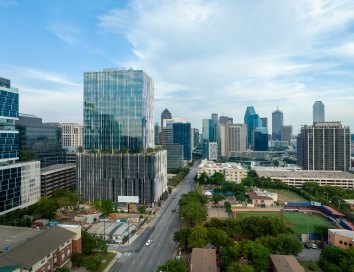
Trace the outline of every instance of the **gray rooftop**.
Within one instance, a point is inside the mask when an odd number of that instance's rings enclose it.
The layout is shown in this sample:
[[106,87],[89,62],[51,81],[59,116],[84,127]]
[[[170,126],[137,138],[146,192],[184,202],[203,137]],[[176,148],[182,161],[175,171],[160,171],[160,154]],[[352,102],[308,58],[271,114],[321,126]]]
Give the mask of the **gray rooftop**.
[[0,257],[0,267],[14,265],[19,265],[24,268],[29,268],[53,251],[65,242],[71,238],[75,236],[75,233],[64,228],[60,227],[53,227],[40,232],[39,234],[35,236],[9,251],[4,253]]
[[354,180],[354,174],[348,173],[350,172],[336,171],[319,171],[297,170],[259,170],[255,169],[255,170],[259,176],[269,177],[276,178],[304,178],[309,179],[307,178],[320,179],[350,179]]
[[45,168],[43,168],[41,170],[41,175],[44,175],[49,174],[53,172],[60,171],[73,168],[77,166],[74,164],[56,164]]
[[1,225],[0,228],[0,252],[7,251],[30,238],[31,238],[39,233],[40,231],[39,229],[31,228],[20,227],[10,226],[5,226]]

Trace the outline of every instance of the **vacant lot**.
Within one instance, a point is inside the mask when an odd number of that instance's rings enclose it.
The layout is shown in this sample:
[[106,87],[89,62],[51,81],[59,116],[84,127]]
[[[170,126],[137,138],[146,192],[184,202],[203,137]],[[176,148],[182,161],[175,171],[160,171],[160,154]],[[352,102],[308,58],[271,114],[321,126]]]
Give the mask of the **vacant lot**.
[[297,194],[293,192],[287,190],[281,189],[267,189],[268,191],[273,192],[278,194],[278,202],[282,203],[289,202],[304,202],[308,201]]
[[308,233],[308,230],[313,233],[315,225],[325,225],[334,228],[338,228],[321,215],[313,214],[298,212],[237,212],[236,218],[240,218],[252,216],[264,216],[281,217],[287,224],[287,225],[293,229],[298,236],[304,233]]

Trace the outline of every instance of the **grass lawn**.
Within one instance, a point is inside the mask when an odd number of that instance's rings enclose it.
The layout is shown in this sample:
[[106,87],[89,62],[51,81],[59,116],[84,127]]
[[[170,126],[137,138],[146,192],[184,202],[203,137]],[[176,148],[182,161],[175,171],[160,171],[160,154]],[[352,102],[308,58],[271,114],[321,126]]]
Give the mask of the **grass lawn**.
[[314,231],[314,225],[325,225],[331,227],[336,228],[336,226],[327,220],[327,219],[320,215],[312,214],[312,215],[299,212],[283,212],[285,213],[277,212],[237,212],[236,218],[242,218],[252,216],[262,216],[281,217],[287,224],[290,227],[295,231],[295,234],[300,235],[304,233],[308,233],[308,227],[311,233]]
[[108,254],[104,254],[103,257],[105,261],[100,265],[97,271],[100,272],[104,271],[107,266],[108,266],[115,256],[115,254],[113,253],[106,253]]
[[286,190],[282,189],[267,189],[268,191],[273,192],[278,194],[278,202],[282,203],[287,202],[304,202],[308,201],[297,194],[291,191]]

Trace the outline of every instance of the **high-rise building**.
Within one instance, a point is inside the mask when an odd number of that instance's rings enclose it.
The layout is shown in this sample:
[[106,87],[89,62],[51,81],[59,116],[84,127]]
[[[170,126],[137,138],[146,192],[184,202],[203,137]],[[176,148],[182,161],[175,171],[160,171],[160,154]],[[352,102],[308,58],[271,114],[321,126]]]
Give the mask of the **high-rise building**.
[[291,125],[285,125],[287,126],[283,126],[281,130],[281,141],[285,141],[290,142],[292,139],[293,129]]
[[209,142],[208,145],[208,160],[215,161],[218,159],[218,146],[217,142]]
[[175,144],[166,144],[164,145],[167,151],[167,169],[176,169],[180,168],[184,166],[184,147],[183,145]]
[[313,106],[313,122],[325,122],[325,107],[322,101],[316,101]]
[[191,128],[191,124],[189,123],[173,123],[173,128],[172,126],[173,134],[173,143],[182,145],[184,150],[183,152],[184,154],[184,160],[187,161],[191,161],[192,159],[192,147]]
[[247,149],[247,128],[246,124],[232,124],[234,125],[229,125],[228,130],[228,151],[229,155],[227,156],[230,156],[230,152],[241,151],[246,151]]
[[230,121],[228,116],[220,116],[219,119],[219,123],[221,124],[225,123],[229,123],[229,121]]
[[[77,162],[77,192],[89,201],[105,199],[110,199],[117,202],[119,196],[139,196],[139,203],[150,204],[157,201],[161,195],[167,188],[167,154],[165,150],[159,151],[151,150],[154,146],[154,127],[153,118],[154,98],[153,79],[142,70],[124,69],[107,69],[97,72],[84,72],[84,145],[87,151],[95,151],[91,154],[79,154]],[[144,153],[137,153],[144,150]]]
[[166,108],[161,114],[161,130],[164,126],[164,122],[162,122],[166,119],[172,119],[172,115],[170,111]]
[[18,163],[16,162],[19,158],[19,133],[16,129],[15,123],[18,119],[19,111],[19,94],[18,89],[11,87],[11,83],[9,79],[0,78],[0,215],[4,214],[19,208],[23,208],[36,203],[40,198],[40,161],[34,161]]
[[268,129],[268,118],[267,117],[263,117],[261,118],[262,126],[263,127],[264,127]]
[[228,117],[228,122],[229,124],[233,124],[233,118],[232,117]]
[[254,151],[268,151],[268,132],[267,128],[263,127],[259,127],[255,129],[254,134]]
[[228,130],[229,126],[228,121],[224,122],[219,122],[218,127],[219,141],[218,142],[218,147],[220,151],[220,152],[217,157],[228,158],[228,136],[229,132]]
[[272,138],[274,141],[276,140],[280,141],[281,139],[281,129],[283,126],[283,112],[277,109],[276,111],[273,111],[272,116]]
[[81,146],[82,148],[83,144],[83,129],[82,125],[74,123],[62,123],[60,124],[62,135],[62,145],[64,149],[76,149]]
[[62,146],[62,131],[59,123],[43,123],[41,118],[33,115],[25,114],[19,114],[19,118],[16,122],[16,127],[19,131],[19,142],[20,150],[24,152],[29,151],[34,153],[36,159],[40,160],[41,164],[41,168],[47,167],[56,164],[63,164],[66,160],[65,155],[65,151]]
[[172,144],[173,142],[173,128],[171,127],[164,127],[161,132],[162,136],[162,144]]
[[349,127],[343,127],[340,122],[318,122],[311,126],[306,125],[301,127],[301,133],[299,134],[297,144],[298,156],[297,160],[299,165],[305,170],[345,171],[348,171],[350,167],[350,131]]
[[253,149],[254,137],[254,130],[258,127],[262,127],[262,122],[258,114],[257,115],[253,106],[248,106],[245,113],[244,120],[244,121],[247,126],[247,143],[248,147],[252,147]]
[[158,122],[155,122],[154,133],[154,139],[155,145],[157,145],[160,143],[160,139],[159,141],[161,131],[160,126]]
[[200,136],[199,129],[195,128],[193,129],[194,131],[194,148],[198,148],[200,145]]
[[212,113],[211,115],[211,119],[212,119],[216,122],[218,122],[218,114],[216,113]]
[[113,153],[117,151],[130,151],[135,152],[154,147],[153,101],[154,97],[153,81],[151,77],[141,70],[125,69],[105,69],[102,71],[84,73],[84,142],[86,150],[97,151],[107,151]]
[[204,140],[211,142],[216,141],[216,128],[217,122],[213,119],[203,119],[202,128],[203,140]]

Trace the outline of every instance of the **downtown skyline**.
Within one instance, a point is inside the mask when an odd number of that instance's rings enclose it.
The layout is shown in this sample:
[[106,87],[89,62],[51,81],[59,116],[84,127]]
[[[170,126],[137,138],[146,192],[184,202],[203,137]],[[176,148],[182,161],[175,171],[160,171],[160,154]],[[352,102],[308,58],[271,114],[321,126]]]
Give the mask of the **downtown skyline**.
[[0,47],[1,53],[0,76],[11,79],[13,86],[20,88],[20,112],[41,116],[44,121],[73,122],[83,123],[83,72],[96,71],[103,68],[126,67],[145,70],[155,81],[155,107],[154,120],[158,122],[162,111],[167,107],[174,116],[186,118],[195,127],[201,129],[203,119],[208,118],[212,112],[233,117],[235,123],[241,122],[247,106],[254,106],[258,114],[271,122],[271,115],[278,105],[284,116],[284,123],[294,125],[294,135],[299,131],[301,125],[312,123],[312,105],[317,100],[322,100],[326,107],[326,121],[339,121],[353,128],[354,122],[351,117],[354,113],[353,79],[351,75],[352,59],[354,55],[353,36],[354,4],[350,1],[256,1],[252,3],[237,1],[121,1],[77,2],[63,1],[47,3],[43,1],[28,2],[24,1],[0,0],[0,30],[5,38]]

